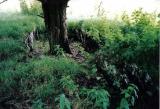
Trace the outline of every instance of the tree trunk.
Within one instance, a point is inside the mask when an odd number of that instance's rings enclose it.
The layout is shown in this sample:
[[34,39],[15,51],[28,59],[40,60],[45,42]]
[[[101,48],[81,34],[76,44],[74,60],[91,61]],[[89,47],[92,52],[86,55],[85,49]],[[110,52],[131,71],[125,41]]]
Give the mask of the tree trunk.
[[46,28],[48,32],[48,36],[50,48],[50,53],[53,53],[54,51],[54,45],[60,45],[60,47],[62,47],[66,52],[70,53],[70,50],[68,40],[67,30],[66,21],[66,11],[68,0],[61,0],[57,1],[51,0],[45,0],[43,1],[42,2],[42,6],[44,14],[44,17]]

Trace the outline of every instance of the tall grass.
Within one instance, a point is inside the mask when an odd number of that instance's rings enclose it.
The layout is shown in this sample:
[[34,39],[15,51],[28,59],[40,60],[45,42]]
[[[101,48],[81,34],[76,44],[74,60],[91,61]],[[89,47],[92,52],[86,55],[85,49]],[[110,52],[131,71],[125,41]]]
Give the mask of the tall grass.
[[1,18],[0,19],[0,38],[10,38],[19,39],[23,37],[28,33],[32,31],[33,31],[34,26],[35,27],[40,27],[38,28],[42,27],[42,28],[44,27],[43,20],[40,18],[32,16],[23,15],[19,14],[15,14],[15,15],[12,16],[12,15],[5,16],[5,15]]

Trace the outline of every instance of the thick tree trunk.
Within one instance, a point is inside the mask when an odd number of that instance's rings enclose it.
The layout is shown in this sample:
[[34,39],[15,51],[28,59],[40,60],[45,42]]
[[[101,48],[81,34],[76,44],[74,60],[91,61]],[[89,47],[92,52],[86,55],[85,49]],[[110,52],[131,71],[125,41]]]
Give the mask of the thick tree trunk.
[[70,53],[70,49],[69,47],[67,31],[66,20],[66,11],[68,0],[63,0],[65,1],[61,0],[57,1],[51,0],[44,0],[42,3],[42,8],[43,8],[45,24],[49,34],[48,35],[49,42],[50,48],[50,53],[53,53],[54,47],[54,45],[59,44],[65,51]]

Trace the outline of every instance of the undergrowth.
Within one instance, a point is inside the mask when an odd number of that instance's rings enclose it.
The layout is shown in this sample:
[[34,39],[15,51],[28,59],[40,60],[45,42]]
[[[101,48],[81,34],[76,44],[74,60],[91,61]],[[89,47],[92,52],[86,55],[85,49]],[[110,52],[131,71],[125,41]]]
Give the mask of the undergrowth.
[[[159,89],[158,82],[159,78],[158,65],[158,59],[159,55],[158,52],[160,29],[159,19],[155,14],[145,13],[140,9],[133,12],[131,16],[124,14],[123,13],[121,21],[114,21],[103,18],[92,19],[77,21],[68,21],[68,31],[70,35],[78,31],[82,32],[87,38],[82,38],[84,42],[87,40],[93,41],[100,46],[97,50],[91,53],[84,50],[86,49],[81,46],[85,43],[77,42],[72,41],[77,44],[77,49],[86,56],[85,61],[80,64],[70,57],[57,45],[55,45],[55,56],[49,56],[47,53],[48,48],[46,40],[46,33],[45,33],[43,21],[35,16],[18,14],[9,18],[4,16],[0,20],[0,96],[0,108],[13,108],[20,107],[38,109],[50,109],[54,108],[59,109],[130,109],[149,109],[153,108],[158,109],[158,93]],[[34,46],[44,50],[42,50],[42,56],[35,58],[27,56],[27,49],[24,44],[24,40],[26,35],[33,30],[36,26],[39,37]],[[89,43],[92,48],[94,43]]]

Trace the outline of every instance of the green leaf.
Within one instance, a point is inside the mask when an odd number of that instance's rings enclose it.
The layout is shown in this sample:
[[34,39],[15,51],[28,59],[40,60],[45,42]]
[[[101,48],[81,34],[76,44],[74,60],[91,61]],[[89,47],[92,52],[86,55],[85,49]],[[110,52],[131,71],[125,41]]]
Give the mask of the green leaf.
[[130,96],[130,94],[129,93],[125,93],[125,98],[129,98]]
[[65,99],[65,102],[67,109],[71,109],[71,105],[68,99]]
[[62,94],[60,96],[60,109],[65,109],[65,106],[67,109],[71,109],[71,105],[69,101],[65,96],[66,95]]
[[120,103],[120,105],[119,109],[129,109],[129,105],[128,101],[124,98],[123,98]]
[[135,99],[132,95],[131,100],[131,104],[133,107],[135,103]]
[[64,109],[65,105],[65,96],[66,95],[62,94],[60,96],[60,109]]

